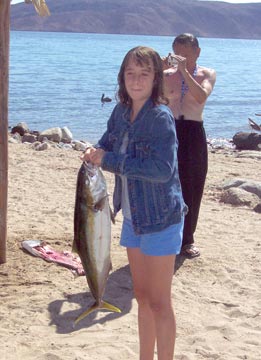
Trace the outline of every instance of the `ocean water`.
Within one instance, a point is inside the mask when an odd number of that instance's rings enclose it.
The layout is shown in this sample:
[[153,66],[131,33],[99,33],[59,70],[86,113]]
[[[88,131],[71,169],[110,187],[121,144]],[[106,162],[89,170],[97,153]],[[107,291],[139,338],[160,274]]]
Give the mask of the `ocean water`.
[[[106,128],[106,124],[111,112],[116,104],[115,95],[117,88],[117,76],[121,62],[126,52],[131,48],[138,45],[145,45],[153,47],[162,57],[170,52],[173,37],[163,36],[151,36],[69,33],[27,32],[12,31],[10,39],[9,118],[9,126],[13,126],[20,122],[26,122],[31,130],[43,130],[50,127],[61,126],[67,126],[73,134],[74,139],[86,140],[94,143],[98,140]],[[199,38],[201,53],[198,63],[205,66],[214,68],[217,73],[217,81],[213,92],[209,98],[204,113],[204,120],[206,132],[209,138],[225,138],[230,139],[237,131],[249,131],[248,116],[261,123],[261,117],[256,117],[254,113],[261,113],[261,73],[260,69],[261,47],[261,40],[246,40]],[[112,102],[102,105],[100,101],[102,93],[112,98]]]

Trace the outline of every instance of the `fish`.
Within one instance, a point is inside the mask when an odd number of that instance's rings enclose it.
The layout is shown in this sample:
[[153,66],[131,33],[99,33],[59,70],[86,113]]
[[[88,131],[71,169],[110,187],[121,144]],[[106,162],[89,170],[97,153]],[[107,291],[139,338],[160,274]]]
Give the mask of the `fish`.
[[105,309],[114,312],[121,312],[120,309],[108,303],[102,299],[106,285],[109,273],[112,267],[111,264],[110,247],[111,243],[111,223],[113,219],[111,209],[109,203],[109,198],[107,190],[106,180],[100,168],[84,161],[79,170],[77,180],[75,205],[74,214],[74,230],[73,251],[77,252],[81,260],[85,273],[88,285],[95,302],[91,307],[78,316],[74,323],[74,326],[85,317],[94,311],[100,309]]

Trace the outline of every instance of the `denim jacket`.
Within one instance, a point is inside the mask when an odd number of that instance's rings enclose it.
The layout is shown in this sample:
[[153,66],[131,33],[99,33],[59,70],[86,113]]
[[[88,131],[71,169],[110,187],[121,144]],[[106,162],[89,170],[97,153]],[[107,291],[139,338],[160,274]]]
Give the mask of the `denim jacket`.
[[[148,99],[138,114],[134,122],[130,123],[130,107],[120,103],[115,106],[107,125],[107,130],[96,146],[106,151],[101,164],[102,169],[115,174],[115,185],[113,197],[113,203],[115,215],[121,208],[121,175],[125,175],[127,179],[130,207],[133,226],[136,234],[145,234],[160,231],[173,224],[180,222],[182,217],[187,211],[187,207],[184,202],[178,172],[177,147],[178,146],[175,127],[172,114],[169,108],[164,105],[154,105],[151,99]],[[129,140],[125,155],[119,152],[126,131],[128,132]]]

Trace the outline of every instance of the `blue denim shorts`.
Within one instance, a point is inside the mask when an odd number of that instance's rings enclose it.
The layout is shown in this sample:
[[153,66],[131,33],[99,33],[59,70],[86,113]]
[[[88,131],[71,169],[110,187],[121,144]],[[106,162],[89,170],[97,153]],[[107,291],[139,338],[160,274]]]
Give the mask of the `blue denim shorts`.
[[171,255],[180,253],[182,242],[182,238],[184,223],[184,216],[181,222],[177,224],[172,225],[161,231],[148,234],[138,235],[135,234],[133,228],[131,220],[124,218],[122,227],[120,245],[129,248],[139,248],[142,253],[146,255],[157,256]]

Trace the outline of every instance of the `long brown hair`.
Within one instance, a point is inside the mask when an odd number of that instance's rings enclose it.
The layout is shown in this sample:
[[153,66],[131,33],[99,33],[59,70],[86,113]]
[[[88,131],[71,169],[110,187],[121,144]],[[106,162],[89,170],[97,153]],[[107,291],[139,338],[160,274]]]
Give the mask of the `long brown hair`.
[[132,101],[128,94],[125,86],[124,73],[130,59],[133,59],[138,65],[143,66],[145,65],[149,67],[151,59],[155,76],[154,81],[154,85],[152,90],[151,99],[155,105],[161,103],[168,104],[168,99],[164,96],[163,91],[163,70],[162,61],[158,53],[153,49],[149,47],[141,46],[137,46],[128,51],[123,60],[118,76],[118,84],[119,88],[117,93],[119,101],[124,104],[131,105]]

